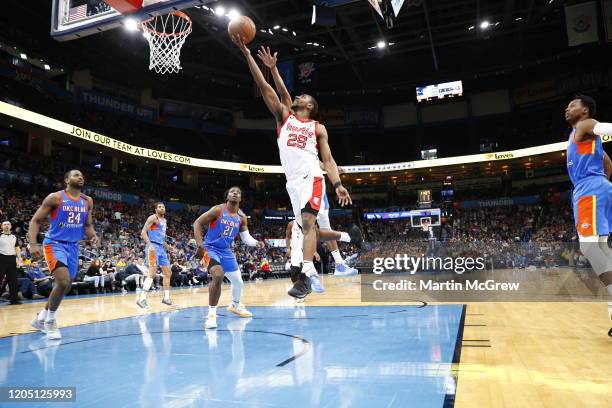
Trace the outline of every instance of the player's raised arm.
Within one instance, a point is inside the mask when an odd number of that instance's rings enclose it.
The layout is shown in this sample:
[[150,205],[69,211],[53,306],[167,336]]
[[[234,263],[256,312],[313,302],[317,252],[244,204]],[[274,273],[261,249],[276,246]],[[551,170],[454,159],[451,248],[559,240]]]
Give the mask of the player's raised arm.
[[141,231],[141,238],[145,243],[147,246],[150,245],[149,237],[148,236],[148,232],[147,232],[156,221],[156,215],[152,215],[147,218],[147,219]]
[[206,212],[199,216],[196,220],[193,225],[194,235],[198,249],[202,248],[203,244],[203,239],[204,233],[203,226],[209,226],[211,222],[212,222],[220,217],[222,212],[222,208],[217,205],[211,208]]
[[237,45],[244,55],[247,61],[249,68],[254,79],[262,94],[263,99],[271,113],[273,114],[278,123],[282,123],[285,117],[288,113],[288,109],[282,105],[275,91],[265,79],[261,70],[252,56],[250,51],[239,36],[232,37],[232,41]]
[[84,225],[84,231],[86,236],[92,245],[97,244],[98,240],[93,224],[93,200],[91,197],[87,197],[88,215]]
[[277,67],[277,51],[272,55],[269,47],[262,47],[256,52],[259,58],[271,71],[272,76],[276,89],[280,96],[281,103],[290,110],[293,102],[290,94],[285,85],[281,75]]
[[38,243],[37,238],[40,231],[40,228],[50,213],[60,205],[60,199],[58,193],[51,193],[43,201],[42,205],[38,209],[33,216],[29,224],[28,233],[28,237],[30,252],[35,260],[40,259],[42,255],[40,248],[40,243]]
[[337,165],[332,155],[328,142],[328,134],[324,125],[320,124],[317,124],[316,135],[317,133],[317,141],[319,149],[320,158],[327,175],[335,190],[338,197],[338,202],[343,206],[353,203],[347,190],[342,186]]

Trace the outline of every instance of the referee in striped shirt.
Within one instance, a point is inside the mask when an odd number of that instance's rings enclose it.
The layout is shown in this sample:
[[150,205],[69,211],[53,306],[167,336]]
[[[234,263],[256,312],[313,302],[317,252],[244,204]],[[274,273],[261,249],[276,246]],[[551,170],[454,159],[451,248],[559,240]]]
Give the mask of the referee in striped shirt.
[[17,271],[17,266],[22,264],[20,251],[17,242],[16,236],[11,233],[11,223],[8,221],[4,221],[1,225],[2,232],[0,235],[0,284],[3,280],[6,274],[9,287],[9,296],[10,304],[21,304],[18,298]]

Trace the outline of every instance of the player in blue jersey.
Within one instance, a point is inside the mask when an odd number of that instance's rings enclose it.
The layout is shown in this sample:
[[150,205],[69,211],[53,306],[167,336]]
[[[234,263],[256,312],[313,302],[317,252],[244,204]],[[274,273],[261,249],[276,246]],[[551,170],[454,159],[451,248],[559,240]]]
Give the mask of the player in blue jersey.
[[[217,328],[216,311],[221,292],[221,287],[224,276],[228,278],[232,287],[232,302],[227,310],[240,317],[251,317],[252,315],[241,302],[241,298],[243,283],[239,267],[231,247],[236,236],[240,234],[241,239],[247,246],[264,248],[263,242],[257,241],[250,235],[247,225],[247,217],[239,208],[242,192],[239,187],[233,186],[226,193],[226,203],[217,205],[213,207],[199,217],[194,223],[194,234],[198,249],[197,258],[203,259],[212,277],[212,282],[209,287],[209,308],[205,326],[206,330]],[[203,226],[209,227],[204,238]]]
[[167,225],[167,221],[165,217],[166,212],[164,203],[160,202],[155,205],[155,214],[148,217],[141,231],[141,237],[146,244],[145,249],[145,263],[148,268],[148,275],[145,279],[142,291],[136,304],[142,308],[148,308],[147,295],[152,285],[159,268],[161,268],[163,275],[163,281],[164,295],[162,299],[162,303],[170,306],[174,303],[170,298],[170,288],[171,274],[170,263],[167,252],[166,233]]
[[[34,260],[40,259],[43,253],[48,267],[54,278],[54,287],[44,308],[30,323],[33,327],[46,333],[48,339],[60,339],[61,335],[56,322],[56,312],[64,296],[70,291],[72,283],[77,274],[79,253],[78,242],[85,236],[94,246],[97,242],[97,237],[92,222],[93,200],[81,192],[84,184],[83,174],[78,170],[70,170],[64,176],[66,189],[48,195],[34,215],[29,225],[28,235],[30,252]],[[48,217],[50,225],[42,244],[38,243],[38,235],[41,227]]]
[[[592,267],[606,287],[608,292],[612,297],[612,251],[608,245],[608,238],[612,230],[612,183],[608,180],[612,174],[612,162],[604,150],[601,137],[612,137],[612,124],[599,122],[593,119],[596,112],[596,104],[593,98],[585,95],[578,95],[570,102],[565,111],[565,119],[573,128],[569,138],[567,152],[567,165],[569,176],[574,186],[572,201],[576,229],[578,233],[581,251],[589,261]],[[608,305],[608,313],[612,320],[612,300]],[[612,338],[612,327],[608,333]]]

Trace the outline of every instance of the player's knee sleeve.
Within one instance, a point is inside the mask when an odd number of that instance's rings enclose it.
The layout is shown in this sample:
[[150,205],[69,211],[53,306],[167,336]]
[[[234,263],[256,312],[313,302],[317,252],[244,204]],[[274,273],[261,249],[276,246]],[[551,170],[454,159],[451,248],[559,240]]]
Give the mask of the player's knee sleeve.
[[597,237],[592,237],[598,239],[586,239],[580,236],[580,251],[585,255],[594,271],[599,275],[612,270],[612,259],[611,257],[612,253],[607,250],[607,241],[605,242],[600,241]]
[[232,299],[233,301],[238,302],[240,301],[243,286],[243,282],[242,277],[240,271],[235,271],[231,272],[227,272],[225,275],[231,283]]

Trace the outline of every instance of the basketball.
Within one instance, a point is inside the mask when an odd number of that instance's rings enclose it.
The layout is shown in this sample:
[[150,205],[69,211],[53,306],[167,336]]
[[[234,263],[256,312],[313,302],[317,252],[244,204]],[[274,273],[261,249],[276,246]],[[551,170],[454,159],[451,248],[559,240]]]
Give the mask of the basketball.
[[253,21],[249,17],[245,16],[241,16],[231,21],[228,26],[228,31],[230,38],[235,35],[239,35],[243,40],[245,44],[249,44],[254,39],[256,32],[256,27]]

